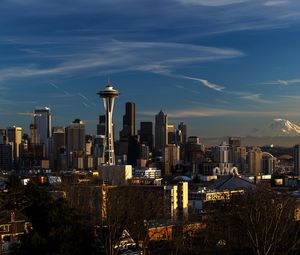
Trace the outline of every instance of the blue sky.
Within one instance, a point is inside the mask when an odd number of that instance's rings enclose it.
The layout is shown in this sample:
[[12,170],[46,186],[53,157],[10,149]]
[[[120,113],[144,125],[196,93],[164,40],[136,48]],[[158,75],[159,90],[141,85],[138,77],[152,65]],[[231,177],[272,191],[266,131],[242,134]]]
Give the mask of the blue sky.
[[80,118],[87,123],[89,132],[95,133],[97,116],[103,113],[103,105],[95,93],[107,84],[108,76],[121,93],[116,103],[114,119],[116,124],[120,128],[125,101],[136,101],[137,120],[154,120],[154,114],[161,109],[170,115],[170,122],[177,125],[181,120],[188,124],[190,134],[205,136],[244,135],[249,133],[252,128],[266,125],[274,118],[286,118],[300,124],[300,95],[300,2],[296,0],[117,0],[1,0],[0,8],[0,127],[5,127],[13,124],[22,126],[26,130],[30,122],[30,117],[18,114],[24,112],[29,112],[39,106],[49,106],[53,109],[53,125],[68,125],[74,118]]

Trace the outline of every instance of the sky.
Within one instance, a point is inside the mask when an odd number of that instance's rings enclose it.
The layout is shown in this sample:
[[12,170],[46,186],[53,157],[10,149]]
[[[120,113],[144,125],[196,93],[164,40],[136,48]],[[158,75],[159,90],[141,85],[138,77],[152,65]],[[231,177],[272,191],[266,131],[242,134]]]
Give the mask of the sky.
[[53,125],[66,126],[76,118],[82,119],[87,125],[88,132],[95,133],[98,115],[104,113],[103,104],[96,93],[107,85],[109,79],[121,93],[115,104],[114,122],[120,129],[126,101],[136,102],[137,130],[141,121],[154,121],[154,115],[161,110],[168,114],[170,122],[176,126],[181,122],[188,124],[188,134],[203,137],[234,135],[248,135],[252,129],[267,125],[275,118],[286,118],[300,125],[300,0],[294,0],[83,0],[0,0],[0,128],[14,125],[21,126],[26,132],[31,121],[31,116],[23,114],[31,112],[37,107],[49,106],[52,110]]

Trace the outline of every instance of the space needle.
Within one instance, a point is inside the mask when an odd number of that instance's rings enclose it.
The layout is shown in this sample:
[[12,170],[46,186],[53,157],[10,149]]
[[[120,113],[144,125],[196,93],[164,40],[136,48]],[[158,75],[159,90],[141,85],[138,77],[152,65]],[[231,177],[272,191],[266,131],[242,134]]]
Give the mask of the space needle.
[[106,112],[106,117],[105,124],[106,122],[105,135],[105,163],[108,165],[115,165],[114,143],[113,130],[113,124],[112,119],[114,104],[115,98],[119,96],[119,94],[120,94],[118,90],[114,89],[111,83],[109,83],[104,90],[99,91],[97,94],[103,99],[105,112]]

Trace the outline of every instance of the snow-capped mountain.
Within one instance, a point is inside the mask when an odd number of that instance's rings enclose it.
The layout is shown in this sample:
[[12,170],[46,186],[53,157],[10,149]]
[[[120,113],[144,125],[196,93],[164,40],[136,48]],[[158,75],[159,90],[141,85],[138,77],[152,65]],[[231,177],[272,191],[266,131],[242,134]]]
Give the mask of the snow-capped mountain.
[[267,136],[271,137],[286,136],[300,136],[300,127],[297,125],[288,120],[277,118],[279,119],[274,119],[269,125],[261,129],[254,129],[251,134],[253,136]]

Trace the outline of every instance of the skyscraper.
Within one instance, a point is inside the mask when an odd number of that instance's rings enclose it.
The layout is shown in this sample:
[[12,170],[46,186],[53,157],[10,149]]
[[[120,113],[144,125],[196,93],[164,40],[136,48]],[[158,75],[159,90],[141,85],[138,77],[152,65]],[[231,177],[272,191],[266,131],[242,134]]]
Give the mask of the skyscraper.
[[135,166],[137,165],[137,161],[140,157],[140,143],[137,136],[130,136],[128,142],[128,152],[127,163],[130,165]]
[[13,147],[13,158],[15,163],[17,163],[19,159],[19,146],[22,140],[22,128],[20,127],[13,126],[8,128],[7,129],[7,136],[9,143],[11,143]]
[[131,102],[127,102],[125,108],[125,114],[123,117],[123,128],[121,132],[120,133],[120,138],[127,138],[127,140],[130,136],[134,136],[135,134],[135,103]]
[[180,122],[180,124],[178,126],[178,130],[182,131],[181,132],[181,139],[180,143],[185,144],[187,140],[187,125],[182,122]]
[[65,154],[66,146],[65,128],[63,127],[53,127],[52,132],[52,151],[54,167],[57,171],[59,164],[58,164],[60,157],[61,159],[61,155]]
[[216,148],[216,159],[215,161],[219,163],[229,163],[230,161],[230,152],[229,145],[225,143],[227,142],[223,142],[217,147]]
[[229,145],[232,147],[241,147],[241,137],[229,137]]
[[177,145],[173,144],[169,144],[164,147],[163,157],[164,165],[164,175],[167,176],[171,175],[172,173],[172,171],[180,161],[180,147]]
[[6,144],[7,142],[7,130],[5,129],[0,129],[0,144]]
[[37,129],[36,124],[30,124],[30,135],[31,141],[30,139],[31,144],[36,144],[40,143],[38,141]]
[[113,88],[112,84],[109,83],[104,90],[103,90],[97,93],[102,99],[103,97],[104,106],[106,114],[106,131],[105,136],[106,136],[105,157],[105,162],[109,165],[115,165],[114,141],[113,128],[113,111],[115,98],[119,96],[119,91]]
[[153,151],[153,127],[152,122],[141,122],[140,125],[140,140],[141,144],[143,144],[148,145],[151,152]]
[[106,126],[105,121],[106,123],[105,119],[105,115],[99,115],[99,124],[97,126],[97,135],[100,135],[105,136],[105,130]]
[[242,170],[241,160],[240,156],[241,148],[241,137],[229,137],[228,142],[229,142],[230,150],[230,160],[235,166],[239,167],[240,170]]
[[255,176],[261,174],[262,174],[262,152],[260,148],[258,147],[252,147],[248,153],[248,170],[250,175],[254,175]]
[[263,174],[269,174],[269,175],[274,173],[276,163],[277,159],[271,154],[267,152],[263,152],[262,155],[262,170]]
[[294,153],[293,157],[294,155],[294,174],[298,176],[300,176],[300,144],[298,144],[294,146],[293,155]]
[[161,111],[155,116],[155,150],[160,153],[162,153],[164,149],[164,148],[168,143],[168,137],[167,133],[168,123],[168,116]]
[[176,137],[175,129],[173,124],[168,124],[167,127],[167,144],[175,144],[176,139],[175,135]]
[[11,144],[0,143],[0,170],[4,170],[9,171],[12,169],[12,148]]
[[48,106],[43,108],[39,108],[35,109],[34,116],[34,122],[36,129],[37,143],[43,144],[45,147],[46,155],[48,155],[49,151],[49,138],[51,138],[52,129],[51,124],[51,110]]
[[85,125],[80,119],[76,119],[69,125],[71,126],[66,127],[66,144],[68,156],[71,153],[75,152],[78,154],[83,154],[85,149]]

